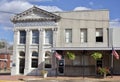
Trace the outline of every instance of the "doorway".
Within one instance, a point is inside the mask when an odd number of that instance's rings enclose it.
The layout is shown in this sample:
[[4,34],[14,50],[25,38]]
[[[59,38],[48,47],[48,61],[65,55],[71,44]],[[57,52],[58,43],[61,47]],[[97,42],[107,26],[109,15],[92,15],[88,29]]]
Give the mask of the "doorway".
[[25,58],[20,58],[19,61],[19,72],[20,74],[24,74],[25,62]]

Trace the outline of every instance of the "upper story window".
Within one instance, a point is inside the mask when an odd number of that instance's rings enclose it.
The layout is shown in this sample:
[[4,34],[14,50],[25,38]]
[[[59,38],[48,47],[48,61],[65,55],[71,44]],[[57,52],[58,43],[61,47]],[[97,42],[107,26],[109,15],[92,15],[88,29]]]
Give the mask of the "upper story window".
[[65,29],[65,42],[68,43],[72,43],[72,29]]
[[96,28],[96,42],[103,42],[103,29],[101,28]]
[[37,30],[33,30],[32,33],[32,43],[34,44],[38,44],[39,42],[39,31]]
[[32,54],[32,60],[31,65],[33,68],[37,68],[38,66],[38,52],[33,51]]
[[20,44],[25,44],[26,42],[26,31],[24,30],[22,31],[20,31]]
[[52,44],[53,42],[53,34],[52,29],[46,29],[45,32],[45,44]]
[[81,43],[83,43],[87,42],[87,29],[85,28],[81,29],[80,30],[80,39]]

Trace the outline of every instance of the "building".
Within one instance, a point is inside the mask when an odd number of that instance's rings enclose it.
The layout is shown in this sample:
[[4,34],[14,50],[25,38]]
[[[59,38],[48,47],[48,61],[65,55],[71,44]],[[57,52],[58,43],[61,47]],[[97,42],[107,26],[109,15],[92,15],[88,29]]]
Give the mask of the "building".
[[[82,75],[95,75],[96,71],[95,66],[100,66],[105,67],[103,66],[110,67],[111,65],[111,56],[112,48],[109,36],[111,34],[109,30],[109,11],[107,10],[85,10],[81,11],[61,12],[57,12],[51,13],[33,6],[33,7],[21,13],[14,16],[11,20],[13,22],[14,26],[14,43],[13,58],[11,74],[14,75],[24,74],[25,75],[40,75],[40,70],[44,69],[48,71],[48,75],[53,76],[51,75],[56,75],[56,72],[59,75],[71,76],[71,75],[75,76]],[[95,62],[95,61],[91,56],[92,52],[93,54],[95,52],[99,52],[103,54],[103,56],[102,60]],[[66,53],[69,52],[75,53],[76,57],[76,59],[72,61],[67,59]],[[52,53],[56,52],[61,55],[62,55],[62,59],[58,61]],[[115,68],[113,69],[118,70],[116,66]],[[120,70],[119,73],[120,75]]]
[[0,48],[0,72],[2,70],[6,70],[4,71],[9,70],[10,70],[10,64],[11,60],[10,59],[11,55],[11,51],[9,49],[9,51],[5,49],[7,48],[2,48],[1,50]]

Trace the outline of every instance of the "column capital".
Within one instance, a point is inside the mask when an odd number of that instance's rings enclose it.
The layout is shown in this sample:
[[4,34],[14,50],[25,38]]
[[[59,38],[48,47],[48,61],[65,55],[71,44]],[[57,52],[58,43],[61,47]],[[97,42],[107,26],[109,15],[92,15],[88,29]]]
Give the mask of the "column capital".
[[37,29],[42,32],[45,30],[42,28]]
[[54,31],[57,31],[59,29],[56,27],[51,29]]
[[16,29],[13,29],[14,32],[18,32],[20,30]]
[[26,32],[30,32],[30,29],[25,29]]

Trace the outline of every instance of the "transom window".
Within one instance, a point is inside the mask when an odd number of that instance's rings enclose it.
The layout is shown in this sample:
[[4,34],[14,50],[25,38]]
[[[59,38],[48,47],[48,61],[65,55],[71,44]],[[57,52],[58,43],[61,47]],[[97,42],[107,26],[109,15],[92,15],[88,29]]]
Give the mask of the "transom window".
[[25,58],[25,52],[21,51],[20,52],[19,54],[20,58]]

